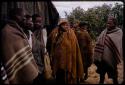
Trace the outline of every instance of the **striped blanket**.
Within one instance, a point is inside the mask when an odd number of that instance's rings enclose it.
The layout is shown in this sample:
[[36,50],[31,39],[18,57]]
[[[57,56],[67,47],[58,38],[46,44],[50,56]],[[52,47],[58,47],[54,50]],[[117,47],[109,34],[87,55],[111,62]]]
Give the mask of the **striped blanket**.
[[[122,49],[123,51],[122,46],[122,36],[123,34],[121,29],[116,27],[116,28],[110,31],[109,31],[106,29],[102,32],[98,38],[97,42],[96,43],[95,51],[94,56],[94,61],[100,61],[105,58],[102,57],[107,57],[103,55],[105,55],[105,53],[107,53],[108,56],[109,51],[108,53],[109,50],[110,50],[114,56],[112,57],[115,61],[117,64],[121,62],[122,60],[122,55],[123,57],[122,53]],[[107,52],[104,52],[104,50],[107,45],[108,49],[109,49]],[[111,58],[106,59],[108,60]]]
[[7,77],[7,75],[4,67],[1,61],[1,71],[0,69],[1,75],[1,83],[4,84],[9,84]]
[[1,48],[1,54],[6,73],[7,73],[7,77],[9,81],[9,84],[19,84],[24,83],[22,84],[32,83],[33,79],[35,79],[36,78],[38,74],[38,70],[37,66],[33,57],[32,51],[28,42],[28,40],[26,36],[22,30],[22,29],[17,23],[13,21],[9,21],[1,31],[0,42],[1,46],[0,50]]

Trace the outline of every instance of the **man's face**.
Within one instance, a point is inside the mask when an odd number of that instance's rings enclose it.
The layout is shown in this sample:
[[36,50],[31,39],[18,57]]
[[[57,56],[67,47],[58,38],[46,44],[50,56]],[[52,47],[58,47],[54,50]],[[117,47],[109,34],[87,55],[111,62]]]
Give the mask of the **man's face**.
[[77,22],[76,24],[75,22],[74,27],[77,28],[79,24]]
[[70,27],[68,23],[65,24],[63,24],[62,27],[64,30],[70,29],[68,28]]
[[115,26],[114,21],[113,23],[112,19],[108,19],[107,24],[107,29],[109,29],[109,30],[114,28]]
[[18,22],[22,22],[21,23],[24,21],[25,17],[25,12],[23,10],[20,14],[20,15],[17,16],[18,20]]
[[33,25],[32,18],[27,18],[29,19],[25,19],[24,22],[25,28],[28,30],[32,30],[33,29]]
[[84,29],[87,30],[88,28],[87,24],[86,26],[85,24]]
[[87,27],[89,26],[85,25],[80,28],[86,30],[89,28]]
[[41,17],[37,17],[35,21],[34,22],[34,27],[37,28],[41,28],[42,22],[42,18]]

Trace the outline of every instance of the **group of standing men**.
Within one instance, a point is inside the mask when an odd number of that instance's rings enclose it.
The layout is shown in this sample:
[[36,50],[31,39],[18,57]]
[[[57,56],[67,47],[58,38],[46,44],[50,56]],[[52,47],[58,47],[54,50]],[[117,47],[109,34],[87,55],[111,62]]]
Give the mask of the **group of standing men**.
[[[93,62],[97,65],[98,69],[97,70],[98,73],[100,73],[100,83],[104,83],[104,76],[106,72],[108,73],[109,77],[113,78],[114,83],[118,83],[117,78],[117,64],[121,63],[122,55],[122,31],[120,28],[116,27],[116,19],[113,17],[109,17],[107,23],[107,27],[100,35],[97,41],[95,48],[93,48],[92,44],[92,40],[87,30],[88,26],[88,23],[82,22],[79,23],[77,27],[72,29],[67,21],[60,22],[56,28],[52,30],[52,31],[47,38],[47,42],[46,44],[46,40],[43,36],[43,32],[45,29],[41,27],[42,21],[42,17],[37,14],[32,15],[34,16],[26,15],[25,16],[25,12],[20,8],[15,8],[17,9],[12,9],[9,13],[9,18],[6,22],[5,26],[1,29],[0,38],[0,55],[2,60],[1,65],[2,63],[2,78],[4,82],[5,83],[10,84],[31,83],[29,84],[40,83],[46,83],[46,80],[44,76],[45,72],[44,71],[45,68],[44,57],[47,53],[49,54],[51,69],[52,67],[52,74],[53,78],[52,80],[48,80],[47,82],[54,83],[60,83],[77,84],[81,82],[82,80],[86,80],[88,77],[88,67],[90,67]],[[56,81],[53,80],[55,79]]]

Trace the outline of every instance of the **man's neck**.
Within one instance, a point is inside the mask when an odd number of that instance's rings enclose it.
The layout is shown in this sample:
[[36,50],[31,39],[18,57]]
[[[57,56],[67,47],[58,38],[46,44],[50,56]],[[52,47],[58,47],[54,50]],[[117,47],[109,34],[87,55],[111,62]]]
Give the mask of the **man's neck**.
[[65,29],[61,27],[60,29],[59,27],[59,31],[66,32],[66,29]]
[[117,28],[115,27],[111,27],[113,28],[108,29],[108,31],[111,31]]
[[33,32],[34,31],[38,31],[42,29],[42,27],[38,28],[34,28]]

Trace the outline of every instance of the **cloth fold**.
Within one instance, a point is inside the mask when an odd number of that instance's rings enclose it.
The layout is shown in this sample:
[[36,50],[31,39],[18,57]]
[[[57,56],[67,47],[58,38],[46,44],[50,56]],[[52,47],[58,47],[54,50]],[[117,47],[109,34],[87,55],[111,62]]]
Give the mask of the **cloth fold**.
[[[115,56],[112,57],[115,61],[117,64],[121,62],[122,60],[123,55],[122,54],[122,34],[123,36],[122,31],[120,28],[116,28],[114,29],[110,31],[109,31],[106,29],[101,33],[97,41],[95,49],[94,58],[96,60],[101,61],[103,57],[102,57],[104,54],[104,50],[106,46],[107,46],[110,51],[112,51]],[[107,53],[108,55],[108,52]]]
[[33,81],[37,76],[39,71],[34,59],[31,48],[28,42],[28,40],[25,34],[22,29],[16,22],[12,21],[8,21],[4,28],[1,31],[0,41],[1,45],[1,54],[4,66],[5,66],[5,68],[9,82],[9,84],[21,84],[21,83],[25,84],[32,83]]
[[[69,79],[68,79],[68,83],[75,82],[76,82],[77,77],[78,78],[81,78],[83,74],[83,64],[81,55],[80,50],[77,39],[73,30],[71,29],[67,29],[69,30],[59,32],[59,28],[55,28],[51,33],[49,36],[49,39],[47,40],[52,40],[47,42],[51,42],[51,44],[50,49],[51,47],[50,53],[50,57],[52,60],[51,59],[52,63],[52,68],[54,73],[57,73],[55,72],[59,69],[63,69],[66,73],[67,71],[68,78],[71,78]],[[58,40],[57,38],[58,36]]]

